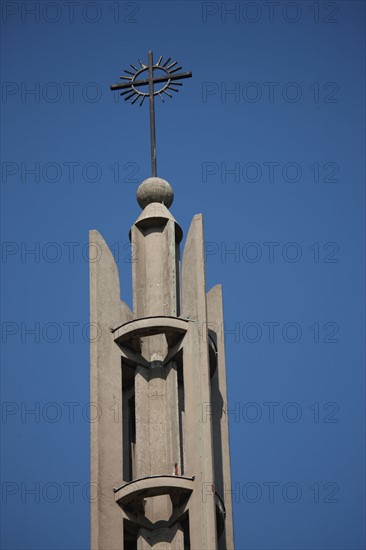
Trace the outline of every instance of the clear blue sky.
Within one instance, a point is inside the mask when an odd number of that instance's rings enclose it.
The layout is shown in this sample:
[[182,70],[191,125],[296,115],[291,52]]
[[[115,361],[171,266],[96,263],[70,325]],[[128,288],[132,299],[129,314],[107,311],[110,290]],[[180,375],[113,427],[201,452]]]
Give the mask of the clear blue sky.
[[58,2],[2,2],[2,269],[3,273],[2,450],[2,549],[7,550],[84,550],[89,548],[89,454],[88,229],[98,229],[117,254],[123,299],[131,303],[131,272],[128,233],[140,210],[134,197],[138,183],[150,175],[148,109],[117,102],[109,87],[130,64],[147,58],[147,50],[175,59],[193,74],[176,97],[157,106],[158,173],[173,185],[176,198],[171,210],[186,234],[194,213],[204,214],[207,255],[207,285],[222,283],[224,291],[227,367],[236,550],[360,550],[365,548],[364,341],[364,308],[365,2],[143,2]]

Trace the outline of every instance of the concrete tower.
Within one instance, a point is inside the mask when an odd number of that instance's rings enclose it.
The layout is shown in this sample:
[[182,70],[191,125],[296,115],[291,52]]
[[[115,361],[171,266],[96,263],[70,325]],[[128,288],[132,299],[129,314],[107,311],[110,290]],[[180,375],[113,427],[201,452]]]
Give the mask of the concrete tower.
[[178,81],[191,76],[190,72],[180,73],[176,63],[160,57],[156,63],[149,51],[147,64],[140,62],[141,68],[131,65],[136,74],[127,69],[124,83],[110,86],[133,103],[149,98],[152,177],[141,183],[137,191],[137,199],[142,212],[131,228],[133,311],[121,300],[118,270],[110,249],[97,231],[90,231],[90,249],[97,248],[97,258],[90,263],[90,318],[98,336],[91,341],[91,401],[98,411],[96,421],[91,423],[91,481],[94,491],[91,508],[92,550],[187,550],[233,550],[233,537],[225,362],[221,286],[215,286],[206,295],[203,228],[202,215],[193,218],[186,240],[181,264],[180,257],[181,228],[168,210],[173,201],[173,191],[169,183],[156,176],[154,97],[175,90]]
[[91,344],[91,402],[99,405],[98,421],[91,423],[91,483],[97,489],[91,504],[92,550],[175,549],[210,550],[233,549],[233,538],[226,385],[221,286],[217,285],[206,293],[203,229],[202,215],[194,216],[188,233],[180,267],[180,246],[182,230],[168,209],[172,202],[173,192],[171,186],[161,178],[149,178],[140,185],[137,195],[142,211],[130,232],[132,250],[133,312],[120,298],[120,286],[117,266],[110,250],[98,231],[90,231],[90,245],[98,250],[98,260],[90,262],[90,313],[92,326],[98,327],[98,337]]

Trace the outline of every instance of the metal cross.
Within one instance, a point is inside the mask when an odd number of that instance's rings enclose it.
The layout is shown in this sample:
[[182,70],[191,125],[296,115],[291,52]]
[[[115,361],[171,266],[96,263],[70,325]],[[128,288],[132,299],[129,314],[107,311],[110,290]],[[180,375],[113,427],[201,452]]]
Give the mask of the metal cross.
[[[122,75],[120,78],[128,81],[121,84],[115,84],[110,86],[111,91],[120,90],[124,90],[119,94],[122,96],[126,95],[125,101],[131,100],[132,105],[140,98],[140,107],[144,102],[145,98],[149,96],[150,114],[150,128],[152,176],[157,176],[156,161],[155,113],[154,104],[154,96],[159,95],[160,99],[164,102],[163,93],[172,98],[173,96],[166,90],[177,92],[180,90],[175,87],[183,85],[178,80],[192,77],[192,72],[179,72],[183,67],[176,67],[177,61],[172,62],[170,57],[162,64],[163,59],[162,55],[154,65],[152,51],[148,51],[148,64],[143,64],[139,59],[140,69],[134,65],[130,65],[135,72],[128,70],[123,71],[129,76]],[[147,78],[140,78],[143,73],[147,73]],[[155,85],[162,84],[161,88],[156,90]],[[148,85],[148,91],[141,91],[140,87],[145,90]],[[155,71],[157,76],[153,76]]]

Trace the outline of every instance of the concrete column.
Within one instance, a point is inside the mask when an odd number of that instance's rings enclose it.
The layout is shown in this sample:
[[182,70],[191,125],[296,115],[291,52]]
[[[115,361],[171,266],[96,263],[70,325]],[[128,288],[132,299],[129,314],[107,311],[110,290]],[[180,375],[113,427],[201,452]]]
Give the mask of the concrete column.
[[176,463],[179,472],[181,468],[180,459],[178,401],[178,394],[177,373],[175,364],[171,363],[162,367],[160,362],[153,362],[149,368],[138,366],[136,371],[135,382],[136,424],[136,477],[140,478],[149,475],[174,475]]
[[152,548],[155,550],[184,550],[184,537],[183,532],[180,528],[179,524],[175,524],[173,527],[167,528],[158,528],[153,531],[150,531],[146,529],[141,529],[138,540],[137,549],[140,550],[148,550]]
[[[172,475],[176,472],[181,472],[178,402],[178,386],[176,365],[171,362],[166,365],[162,365],[169,348],[164,335],[145,336],[141,343],[141,354],[150,363],[149,367],[138,366],[136,370],[135,383],[136,425],[136,444],[135,465],[137,478],[152,475]],[[131,230],[131,238],[136,260],[133,265],[133,297],[135,318],[154,316],[177,316],[179,312],[179,243],[181,236],[181,230],[165,206],[158,203],[148,204]],[[184,550],[183,533],[178,524],[171,528],[141,529],[138,538],[138,548],[142,550],[153,548],[157,550],[170,549]],[[145,515],[152,524],[169,520],[173,512],[172,502],[168,494],[145,499]]]
[[90,351],[91,355],[90,384],[91,415],[95,421],[90,422],[91,432],[91,482],[94,494],[91,504],[91,550],[121,550],[123,546],[123,536],[121,512],[114,500],[113,488],[122,481],[122,419],[121,415],[116,422],[112,412],[115,403],[121,403],[122,394],[121,381],[121,359],[119,350],[114,342],[110,327],[117,324],[122,324],[132,319],[132,314],[126,304],[120,301],[120,289],[118,271],[112,254],[102,237],[97,231],[90,231],[90,250],[97,249],[99,253],[96,261],[90,260],[90,319],[95,335],[91,337]]
[[224,531],[220,537],[218,543],[219,550],[234,550],[231,486],[230,455],[229,444],[229,420],[227,412],[228,408],[228,403],[226,381],[224,332],[222,297],[222,292],[221,285],[215,285],[207,294],[207,308],[208,326],[215,334],[215,341],[217,349],[217,364],[215,372],[212,378],[211,389],[211,408],[212,414],[207,416],[212,418],[212,426],[214,453],[215,481],[216,489],[224,503],[226,512],[225,525]]
[[193,219],[187,237],[183,255],[182,268],[182,315],[190,320],[189,329],[184,342],[183,355],[184,380],[186,400],[185,425],[186,429],[184,436],[186,442],[185,457],[187,475],[194,475],[196,487],[190,499],[190,541],[192,549],[209,550],[217,550],[216,521],[216,514],[214,488],[214,473],[212,431],[211,422],[204,417],[203,410],[211,400],[209,361],[208,352],[204,254],[203,223],[201,215],[196,215]]
[[[136,371],[135,382],[136,424],[136,443],[135,466],[137,479],[150,475],[171,475],[181,471],[178,404],[178,387],[176,366],[173,362],[163,365],[161,360],[151,362],[149,368],[138,366]],[[145,550],[152,548],[159,550],[172,549],[183,550],[184,546],[183,533],[178,524],[170,528],[157,528],[152,531],[142,528],[139,533],[138,542],[138,549]],[[169,495],[161,495],[145,499],[145,517],[150,521],[152,525],[169,520],[173,512],[173,506]],[[149,337],[159,339],[160,335]]]
[[157,203],[152,203],[145,208],[131,230],[131,239],[134,258],[132,265],[134,317],[137,318],[162,315],[175,316],[179,315],[179,243],[181,239],[181,230],[171,214],[164,205]]

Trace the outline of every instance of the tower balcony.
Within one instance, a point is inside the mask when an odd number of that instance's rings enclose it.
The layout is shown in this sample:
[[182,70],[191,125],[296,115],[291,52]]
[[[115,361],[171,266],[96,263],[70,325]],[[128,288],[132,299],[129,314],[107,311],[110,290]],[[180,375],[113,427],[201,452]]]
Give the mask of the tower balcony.
[[123,509],[132,513],[136,514],[144,512],[144,499],[157,496],[165,495],[169,495],[173,503],[178,507],[190,496],[194,488],[194,477],[189,477],[170,475],[156,475],[154,476],[146,476],[132,481],[125,484],[119,488],[115,489],[115,502],[119,504]]
[[132,351],[140,353],[140,338],[160,334],[164,334],[169,348],[174,347],[183,337],[187,331],[188,320],[176,317],[168,316],[149,316],[128,322],[116,328],[112,329],[114,340],[120,347],[129,347]]

